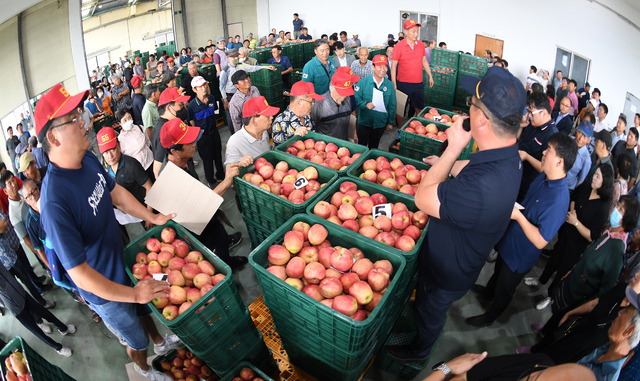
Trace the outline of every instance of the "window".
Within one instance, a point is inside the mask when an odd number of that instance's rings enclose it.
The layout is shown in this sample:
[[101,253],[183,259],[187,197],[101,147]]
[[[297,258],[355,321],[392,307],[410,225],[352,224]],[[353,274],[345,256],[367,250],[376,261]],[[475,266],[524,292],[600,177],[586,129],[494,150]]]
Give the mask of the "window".
[[550,76],[555,76],[555,73],[559,70],[563,71],[563,76],[570,79],[573,79],[577,82],[578,88],[582,88],[588,79],[590,63],[590,59],[589,59],[569,50],[559,47],[557,47],[555,67],[553,73],[550,73]]
[[422,41],[433,40],[438,41],[438,22],[439,16],[431,14],[408,11],[400,11],[400,25],[399,30],[402,31],[404,22],[410,19],[416,20],[421,25],[419,39]]

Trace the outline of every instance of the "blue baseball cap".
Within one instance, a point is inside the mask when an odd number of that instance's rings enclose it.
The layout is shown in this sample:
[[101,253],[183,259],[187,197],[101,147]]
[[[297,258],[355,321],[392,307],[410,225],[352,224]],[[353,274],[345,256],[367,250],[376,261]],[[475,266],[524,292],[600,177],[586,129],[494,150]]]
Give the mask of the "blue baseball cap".
[[392,34],[388,34],[388,38],[394,39],[394,35]]
[[594,130],[593,126],[589,121],[585,120],[577,127],[577,130],[581,132],[585,135],[586,138],[591,139],[593,136]]
[[492,67],[486,73],[484,77],[466,76],[462,77],[461,83],[464,88],[482,102],[491,113],[501,120],[508,116],[516,114],[520,116],[523,110],[526,106],[526,92],[522,83],[507,70],[500,67]]

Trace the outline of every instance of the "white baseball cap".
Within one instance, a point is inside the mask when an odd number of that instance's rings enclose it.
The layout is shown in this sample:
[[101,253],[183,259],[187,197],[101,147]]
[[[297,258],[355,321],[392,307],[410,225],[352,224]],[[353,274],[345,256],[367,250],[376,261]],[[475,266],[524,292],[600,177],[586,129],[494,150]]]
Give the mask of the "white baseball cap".
[[197,76],[192,79],[191,84],[192,88],[195,88],[203,86],[206,82],[207,83],[209,82],[206,80],[201,76]]

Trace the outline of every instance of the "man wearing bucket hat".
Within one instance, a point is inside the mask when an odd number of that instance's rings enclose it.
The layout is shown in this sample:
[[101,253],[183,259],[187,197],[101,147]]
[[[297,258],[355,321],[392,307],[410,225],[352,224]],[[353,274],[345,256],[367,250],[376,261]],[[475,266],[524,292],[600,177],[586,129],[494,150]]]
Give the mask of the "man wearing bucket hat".
[[406,37],[397,43],[394,47],[392,58],[391,71],[392,81],[396,89],[406,94],[417,115],[424,107],[424,93],[423,76],[422,71],[425,70],[429,78],[429,87],[433,87],[434,83],[429,64],[427,60],[424,43],[419,40],[419,28],[422,26],[412,19],[408,19],[403,25]]
[[[354,95],[353,84],[360,80],[359,76],[354,75],[350,67],[342,67],[337,69],[331,80],[329,91],[323,94],[323,99],[315,104],[311,111],[311,117],[315,124],[316,132],[341,139],[347,140],[349,119],[352,112],[351,103],[347,98]],[[357,132],[355,139],[357,143]]]
[[50,159],[50,165],[41,189],[41,218],[42,224],[65,271],[79,290],[81,295],[102,318],[126,340],[128,356],[135,362],[134,368],[144,376],[154,380],[170,379],[148,365],[146,350],[151,337],[157,352],[162,353],[182,345],[175,336],[160,336],[150,316],[150,310],[144,305],[156,297],[168,297],[168,283],[154,280],[143,280],[133,287],[124,270],[121,241],[117,239],[119,232],[113,210],[114,205],[127,213],[157,225],[164,225],[174,215],[152,214],[129,193],[109,176],[95,156],[87,151],[89,142],[83,120],[80,116],[79,107],[88,95],[88,90],[72,96],[59,83],[39,99],[35,109],[36,133]]
[[[521,114],[526,102],[526,93],[521,82],[506,70],[497,67],[489,69],[483,78],[466,76],[461,79],[462,86],[473,95],[470,100],[469,132],[465,131],[462,118],[455,122],[447,131],[449,144],[440,158],[432,156],[424,160],[432,166],[419,185],[415,197],[416,206],[430,215],[427,237],[417,259],[419,274],[415,304],[417,329],[417,336],[410,346],[387,346],[387,352],[396,359],[415,361],[427,359],[442,329],[447,311],[452,303],[465,295],[475,282],[491,250],[506,231],[514,207],[522,172],[522,164],[518,153],[516,135],[520,128]],[[478,145],[479,151],[471,155],[470,160],[456,161],[472,137]],[[454,176],[453,180],[446,181],[450,174]]]
[[19,167],[18,171],[24,174],[25,178],[31,179],[39,183],[43,180],[46,174],[47,167],[37,168],[35,158],[31,152],[25,152],[20,158],[19,163]]
[[[161,133],[161,140],[168,153],[163,166],[169,161],[184,170],[199,181],[193,161],[197,141],[203,136],[203,130],[199,127],[187,125],[179,119],[173,119],[163,125]],[[226,263],[234,269],[248,263],[247,257],[238,256],[230,256],[229,250],[239,244],[242,239],[242,235],[239,231],[229,236],[221,222],[226,218],[220,209],[199,235],[192,233],[197,239],[214,252]],[[240,163],[235,163],[227,166],[224,179],[212,190],[222,197],[233,184],[233,177],[239,174],[238,166],[248,166],[252,161],[248,158]]]
[[377,148],[384,131],[392,129],[395,116],[396,104],[395,89],[392,82],[387,78],[388,62],[386,55],[377,55],[372,59],[373,67],[373,75],[361,79],[354,88],[358,114],[357,131],[358,143],[367,146],[372,149]]
[[322,96],[315,93],[313,84],[303,81],[299,81],[292,86],[290,94],[290,103],[286,110],[275,118],[272,125],[272,137],[274,145],[282,143],[294,135],[304,136],[315,127],[310,115],[311,109],[315,102],[323,99]]

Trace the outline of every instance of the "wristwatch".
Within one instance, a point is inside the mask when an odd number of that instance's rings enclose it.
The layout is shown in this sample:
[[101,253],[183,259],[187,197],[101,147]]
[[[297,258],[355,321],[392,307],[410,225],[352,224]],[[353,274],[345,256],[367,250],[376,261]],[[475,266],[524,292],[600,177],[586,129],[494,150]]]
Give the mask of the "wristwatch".
[[434,371],[438,370],[442,371],[447,378],[451,376],[452,375],[452,371],[451,370],[447,365],[446,363],[442,361],[434,365],[432,369]]

